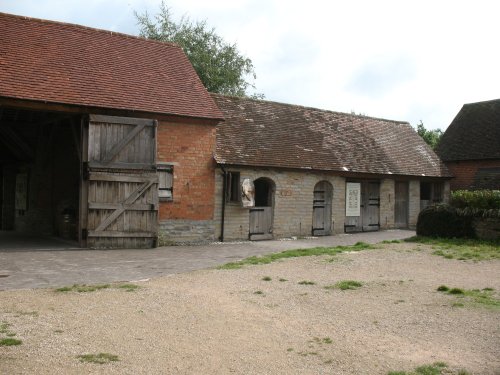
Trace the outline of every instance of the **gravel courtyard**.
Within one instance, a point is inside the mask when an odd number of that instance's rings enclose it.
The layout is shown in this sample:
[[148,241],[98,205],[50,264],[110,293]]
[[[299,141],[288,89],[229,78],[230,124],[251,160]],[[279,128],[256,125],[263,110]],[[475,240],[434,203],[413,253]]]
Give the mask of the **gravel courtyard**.
[[[23,341],[19,346],[0,346],[0,374],[286,374],[386,374],[390,371],[410,371],[418,366],[444,361],[450,374],[459,374],[461,368],[471,374],[500,374],[500,308],[474,303],[467,298],[435,291],[441,285],[469,290],[493,288],[493,297],[500,298],[500,260],[460,261],[432,255],[430,246],[411,243],[377,245],[377,249],[326,256],[292,258],[265,265],[249,266],[233,270],[211,269],[134,282],[140,288],[131,290],[114,283],[108,288],[85,293],[57,292],[52,289],[0,291],[0,338],[9,337]],[[78,355],[108,353],[117,356],[117,361],[102,364],[82,362]],[[354,280],[363,283],[360,288],[347,290],[326,287],[343,280]]]

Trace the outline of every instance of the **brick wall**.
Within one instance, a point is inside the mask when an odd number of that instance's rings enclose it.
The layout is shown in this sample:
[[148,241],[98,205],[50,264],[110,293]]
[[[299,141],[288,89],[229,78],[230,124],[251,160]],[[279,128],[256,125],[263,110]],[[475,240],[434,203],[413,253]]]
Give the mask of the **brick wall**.
[[446,165],[449,170],[454,176],[450,183],[451,190],[468,189],[472,184],[477,171],[480,168],[496,167],[500,167],[500,160],[471,160],[473,161],[468,161],[446,162]]
[[[168,202],[160,202],[159,215],[161,235],[168,241],[177,242],[194,242],[214,240],[213,218],[214,212],[214,199],[215,183],[214,178],[215,164],[213,160],[213,153],[215,149],[215,126],[204,124],[180,124],[163,121],[158,123],[157,156],[158,162],[170,163],[174,166],[173,179],[173,200]],[[212,228],[208,236],[206,230],[200,230],[200,226]]]

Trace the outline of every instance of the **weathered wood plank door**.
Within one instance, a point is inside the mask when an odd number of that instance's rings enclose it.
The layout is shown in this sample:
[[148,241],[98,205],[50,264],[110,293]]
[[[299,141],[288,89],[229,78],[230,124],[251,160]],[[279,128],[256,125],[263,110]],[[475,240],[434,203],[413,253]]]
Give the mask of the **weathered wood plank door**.
[[249,209],[250,221],[250,225],[249,232],[250,240],[264,240],[273,238],[272,229],[272,207],[255,207]]
[[314,189],[313,208],[313,212],[312,235],[316,236],[331,235],[331,216],[332,194],[333,189],[327,181],[322,181],[317,183]]
[[400,181],[396,181],[395,184],[395,228],[408,228],[408,209],[409,211],[408,202],[409,190],[408,186],[408,182]]
[[362,187],[362,204],[361,211],[363,231],[374,231],[379,230],[379,208],[380,204],[379,183],[377,182],[365,182]]
[[156,120],[94,115],[90,115],[88,127],[87,169],[87,185],[86,189],[87,201],[87,224],[86,228],[87,246],[91,248],[147,248],[156,246],[158,231],[158,178],[156,172]]

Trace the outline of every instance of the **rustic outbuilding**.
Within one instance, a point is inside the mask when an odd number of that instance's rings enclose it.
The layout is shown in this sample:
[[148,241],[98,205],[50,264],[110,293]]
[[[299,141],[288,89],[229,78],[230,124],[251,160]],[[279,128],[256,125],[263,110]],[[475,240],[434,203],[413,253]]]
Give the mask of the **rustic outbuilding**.
[[0,229],[54,236],[75,240],[83,247],[105,248],[122,247],[151,247],[156,245],[159,232],[163,230],[191,240],[214,238],[214,169],[215,127],[224,117],[202,84],[189,61],[179,46],[82,26],[0,13]]
[[450,182],[451,190],[466,189],[500,189],[500,99],[487,101],[465,104],[444,133],[436,151],[454,177]]
[[417,134],[408,123],[287,104],[211,94],[226,119],[217,128],[217,143],[215,157],[221,171],[216,177],[216,203],[215,216],[218,237],[225,239],[266,239],[293,236],[325,235],[357,231],[369,231],[394,228],[414,228],[421,209],[431,203],[448,200],[450,174],[439,158]]

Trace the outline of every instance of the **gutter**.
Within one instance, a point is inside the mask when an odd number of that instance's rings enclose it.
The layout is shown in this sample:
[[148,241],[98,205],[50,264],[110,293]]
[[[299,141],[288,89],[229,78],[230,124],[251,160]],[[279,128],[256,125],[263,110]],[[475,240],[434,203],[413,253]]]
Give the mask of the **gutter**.
[[227,172],[224,168],[222,164],[217,163],[223,173],[223,186],[222,193],[221,224],[221,233],[219,239],[222,242],[224,242],[224,231],[225,215],[226,195],[226,190],[227,182],[226,184],[227,176]]

